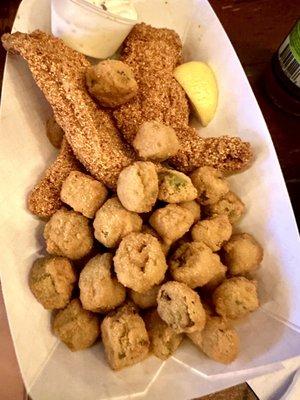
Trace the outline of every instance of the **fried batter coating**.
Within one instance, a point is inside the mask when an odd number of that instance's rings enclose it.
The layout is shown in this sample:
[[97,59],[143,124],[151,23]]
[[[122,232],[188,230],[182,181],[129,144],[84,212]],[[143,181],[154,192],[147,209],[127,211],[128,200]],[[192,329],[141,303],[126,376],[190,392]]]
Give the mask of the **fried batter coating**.
[[115,270],[119,281],[125,286],[137,292],[142,293],[147,291],[155,285],[160,283],[164,278],[167,266],[164,254],[158,240],[151,235],[143,233],[131,233],[123,238],[114,258]]
[[149,312],[145,315],[144,319],[149,337],[150,341],[150,350],[154,355],[162,360],[166,360],[174,353],[181,343],[183,336],[182,334],[177,333],[162,320],[159,316],[156,310],[154,310]]
[[169,242],[165,242],[159,235],[151,226],[147,225],[143,225],[141,230],[143,233],[147,233],[153,236],[158,239],[162,248],[162,251],[166,257],[170,249],[171,245]]
[[2,42],[6,50],[21,55],[27,62],[34,79],[53,109],[55,119],[62,129],[76,157],[93,176],[104,183],[107,187],[115,188],[118,176],[122,169],[133,162],[135,157],[132,150],[122,141],[109,113],[97,106],[87,91],[85,79],[86,69],[91,65],[85,56],[65,45],[63,41],[44,32],[37,30],[29,34],[18,32],[2,35]]
[[139,308],[144,309],[145,309],[158,306],[157,305],[157,297],[160,287],[160,285],[155,285],[145,292],[141,293],[131,290],[130,289],[129,295],[132,300]]
[[179,148],[179,142],[177,138],[176,133],[172,127],[163,124],[157,121],[149,121],[143,123],[138,130],[136,135],[132,143],[139,156],[144,159],[148,159],[156,161],[163,161],[173,156],[178,152]]
[[158,173],[159,185],[158,199],[170,203],[176,203],[194,200],[197,196],[197,190],[192,183],[191,179],[186,175],[178,171],[167,169]]
[[72,208],[76,211],[79,212],[88,218],[94,218],[96,212],[106,200],[108,192],[104,185],[100,182],[87,175],[82,173],[78,171],[72,171],[68,176],[64,182],[62,186],[61,193],[61,200]]
[[243,277],[235,277],[225,280],[213,293],[213,302],[218,314],[225,318],[234,319],[240,318],[257,309],[259,306],[256,283]]
[[117,60],[104,60],[95,65],[88,68],[86,74],[86,81],[89,92],[98,102],[102,107],[115,107],[127,102],[135,96],[136,96],[138,88],[133,72],[129,66],[121,61]]
[[114,113],[119,128],[128,142],[132,143],[140,126],[147,121],[155,120],[173,127],[180,142],[180,148],[176,155],[169,160],[175,168],[185,173],[193,171],[196,167],[208,165],[223,170],[236,171],[246,168],[252,159],[252,153],[249,143],[244,143],[238,138],[225,137],[203,139],[195,129],[188,126],[189,114],[189,108],[187,99],[183,90],[173,77],[173,70],[181,61],[182,44],[179,37],[174,31],[166,29],[158,29],[142,23],[135,25],[125,41],[122,53],[122,61],[126,62],[133,69],[139,88],[137,96],[129,103],[118,108]]
[[33,264],[29,276],[29,286],[37,301],[41,303],[44,308],[50,310],[64,308],[69,303],[76,280],[76,274],[70,262],[67,258],[59,257],[49,256],[37,259]]
[[118,282],[116,278],[112,276],[112,271],[113,269],[112,264],[113,258],[112,254],[106,253],[102,255],[97,255],[90,260],[81,271],[79,279],[80,298],[83,308],[95,312],[107,312],[115,308],[124,302],[126,295],[126,291],[123,285]]
[[206,315],[199,296],[196,292],[183,283],[173,281],[169,281],[161,286],[157,299],[158,305],[157,310],[159,315],[176,333],[180,333],[184,332],[189,333],[196,331],[200,331],[204,328],[206,320]]
[[199,200],[200,204],[205,205],[213,204],[217,202],[227,194],[229,190],[229,186],[227,181],[223,178],[223,174],[219,171],[211,167],[206,166],[196,169],[190,176],[191,179],[198,192]]
[[60,126],[57,123],[54,117],[52,116],[47,120],[46,125],[46,133],[49,141],[54,147],[58,149],[61,148],[62,141],[64,136],[64,133]]
[[120,201],[124,207],[130,211],[141,213],[151,211],[152,208],[156,201],[158,193],[158,178],[155,165],[150,162],[145,162],[139,161],[127,167],[120,173],[117,184],[117,193]]
[[177,169],[185,173],[189,173],[193,171],[198,167],[209,166],[224,172],[236,172],[244,170],[250,166],[253,159],[253,155],[250,143],[244,142],[238,137],[234,137],[224,136],[208,138],[201,138],[198,131],[190,126],[185,126],[175,130],[180,143],[180,149],[176,155],[169,160],[170,164],[174,166]]
[[63,310],[61,310],[54,316],[52,324],[54,333],[59,337],[61,341],[65,343],[71,351],[76,351],[85,349],[93,345],[100,333],[100,324],[97,315],[89,311],[83,309],[79,300],[74,298]]
[[44,233],[48,253],[50,254],[67,257],[72,260],[76,260],[81,258],[88,254],[92,248],[93,244],[93,236],[87,218],[76,212],[67,210],[62,208],[55,213],[50,219],[45,226]]
[[232,226],[230,223],[227,215],[221,215],[205,220],[199,221],[192,229],[191,233],[194,241],[201,242],[205,244],[212,249],[213,252],[220,250],[224,242],[229,240],[232,234]]
[[213,253],[209,247],[197,242],[183,243],[174,253],[170,258],[169,263],[171,274],[174,280],[185,283],[187,285],[192,288],[200,287],[206,284],[221,273],[225,273],[226,267],[222,264],[218,255]]
[[132,68],[139,87],[137,96],[129,103],[118,108],[114,113],[118,126],[128,142],[132,143],[140,127],[144,122],[156,120],[174,128],[183,124],[188,124],[189,112],[188,102],[185,95],[184,91],[173,77],[173,69],[180,62],[181,58],[182,45],[179,36],[173,31],[166,29],[157,29],[144,24],[136,24],[124,43],[121,59]]
[[138,314],[135,308],[128,304],[125,305],[107,315],[104,319],[101,325],[101,329],[102,339],[107,359],[110,366],[113,370],[118,370],[135,364],[144,360],[148,356],[149,348],[149,339],[143,319]]
[[75,157],[66,139],[63,139],[61,148],[59,154],[53,164],[48,167],[43,177],[37,184],[29,194],[27,204],[28,210],[35,215],[41,218],[49,218],[62,207],[62,202],[60,198],[60,192],[63,183],[72,170],[80,170],[81,168],[79,163]]
[[201,214],[201,210],[200,206],[196,201],[192,200],[193,201],[188,201],[179,203],[178,205],[188,210],[193,214],[194,218],[194,223],[198,222],[200,220]]
[[225,279],[226,277],[227,268],[224,264],[224,268],[219,271],[203,288],[210,293],[214,291]]
[[142,226],[142,220],[139,215],[124,208],[116,196],[107,200],[103,206],[97,212],[93,225],[95,230],[94,233],[96,239],[105,246],[109,248],[116,247],[127,234],[140,231]]
[[263,249],[253,236],[247,233],[242,233],[233,235],[229,241],[223,246],[224,254],[224,261],[228,267],[229,271],[231,275],[242,275],[246,273],[251,272],[257,269],[263,258]]
[[188,232],[194,221],[194,217],[191,211],[188,210],[175,204],[170,204],[153,212],[149,220],[150,224],[167,243],[171,243],[177,240],[183,236],[187,232]]
[[205,327],[202,331],[198,332],[189,333],[188,336],[196,346],[206,354],[210,358],[218,362],[226,364],[230,363],[236,359],[239,351],[239,338],[236,330],[232,327],[228,321],[221,317],[213,316],[207,318],[207,321]]
[[237,195],[230,191],[221,199],[217,203],[209,205],[205,207],[205,213],[210,217],[214,217],[220,215],[227,215],[231,224],[236,224],[241,218],[245,212],[245,205]]

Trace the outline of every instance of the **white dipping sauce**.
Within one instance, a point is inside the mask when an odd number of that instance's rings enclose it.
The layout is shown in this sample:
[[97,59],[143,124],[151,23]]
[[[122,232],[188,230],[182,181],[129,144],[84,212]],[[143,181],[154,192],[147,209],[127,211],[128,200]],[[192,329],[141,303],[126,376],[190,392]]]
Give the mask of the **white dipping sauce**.
[[127,19],[133,20],[137,20],[138,16],[137,17],[137,12],[134,6],[132,1],[128,0],[86,0],[93,4],[97,6],[102,8],[103,10]]
[[53,35],[62,38],[65,43],[74,49],[88,56],[99,59],[107,58],[113,55],[122,43],[136,22],[138,17],[137,13],[131,1],[125,0],[51,0],[51,27]]

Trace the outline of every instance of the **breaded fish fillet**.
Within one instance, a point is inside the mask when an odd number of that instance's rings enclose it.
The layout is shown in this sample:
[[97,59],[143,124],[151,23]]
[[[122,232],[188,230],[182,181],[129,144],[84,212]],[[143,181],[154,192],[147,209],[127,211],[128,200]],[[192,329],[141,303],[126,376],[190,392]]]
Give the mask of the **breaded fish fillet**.
[[53,163],[45,172],[43,177],[29,194],[27,204],[29,211],[41,218],[46,218],[50,217],[62,206],[62,202],[60,198],[60,193],[62,184],[72,170],[81,170],[82,167],[75,157],[66,139],[64,137],[59,154]]
[[65,133],[67,139],[76,157],[93,176],[109,187],[115,187],[118,176],[122,169],[131,163],[134,158],[134,154],[128,145],[123,142],[109,114],[105,110],[98,108],[87,92],[85,81],[85,71],[90,64],[84,56],[68,47],[59,39],[38,30],[30,34],[17,32],[13,34],[3,34],[2,42],[7,51],[19,54],[26,60],[36,82],[53,108],[55,118]]
[[132,142],[140,125],[145,121],[157,120],[173,127],[181,143],[181,147],[176,156],[169,160],[177,169],[186,172],[191,171],[197,167],[205,165],[213,166],[224,171],[236,171],[246,168],[252,158],[252,152],[249,143],[244,143],[238,138],[232,138],[227,136],[203,139],[195,129],[188,126],[189,114],[188,101],[182,88],[173,77],[173,69],[180,63],[182,46],[179,37],[174,31],[166,29],[159,29],[143,24],[137,24],[133,29],[125,41],[121,59],[133,69],[139,88],[137,97],[124,105],[120,106],[114,113],[117,124],[128,142]]

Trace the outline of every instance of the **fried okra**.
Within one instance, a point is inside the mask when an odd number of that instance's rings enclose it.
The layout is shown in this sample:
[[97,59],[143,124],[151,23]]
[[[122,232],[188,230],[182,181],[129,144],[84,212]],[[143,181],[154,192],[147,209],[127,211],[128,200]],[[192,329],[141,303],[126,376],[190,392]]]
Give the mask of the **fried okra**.
[[242,275],[253,271],[257,269],[263,258],[263,250],[261,246],[255,239],[253,236],[247,233],[243,233],[239,234],[234,234],[231,238],[223,247],[224,262],[225,262],[231,275]]
[[50,310],[64,308],[69,303],[76,280],[76,274],[69,260],[63,257],[49,256],[47,257],[43,257],[38,259],[34,262],[29,275],[29,286],[37,301],[41,303],[45,309],[49,309]]
[[118,199],[115,196],[114,198],[108,199],[101,208],[97,211],[93,225],[94,229],[95,238],[106,247],[111,248],[116,247],[127,234],[140,231],[142,226],[142,220],[139,215],[124,208]]
[[221,215],[227,215],[231,224],[236,224],[241,218],[245,212],[245,206],[238,196],[232,192],[228,192],[224,197],[217,202],[213,204],[209,205],[205,207],[205,212],[209,217],[213,217]]
[[145,309],[158,306],[157,305],[157,297],[160,287],[160,285],[154,285],[154,286],[145,292],[141,293],[131,290],[130,289],[129,295],[132,300],[139,308],[144,309]]
[[222,173],[214,168],[206,166],[196,169],[190,176],[192,181],[197,190],[200,204],[205,205],[213,204],[217,202],[228,193],[229,189],[228,182],[224,178]]
[[159,185],[158,199],[170,203],[176,203],[194,200],[197,196],[197,191],[192,182],[190,178],[186,175],[178,171],[166,169],[158,173]]
[[157,238],[162,248],[164,254],[166,257],[170,248],[170,243],[164,241],[152,227],[148,225],[143,225],[142,227],[142,231],[143,233],[147,233]]
[[102,205],[105,201],[108,193],[106,187],[100,182],[87,175],[77,171],[72,171],[62,185],[61,194],[60,196],[62,201],[67,204],[76,211],[79,212],[88,218],[94,218],[96,212]]
[[147,121],[142,124],[138,130],[133,142],[133,146],[137,152],[139,156],[144,159],[148,159],[156,161],[163,161],[173,156],[178,152],[179,148],[179,141],[173,128],[162,123],[157,121]]
[[147,291],[155,285],[160,283],[164,278],[167,267],[166,260],[159,242],[156,238],[151,235],[143,233],[132,233],[124,237],[122,240],[114,258],[115,270],[119,281],[125,286],[137,292],[142,293]]
[[187,232],[188,232],[194,221],[194,217],[191,211],[188,210],[175,204],[170,204],[153,212],[149,220],[151,225],[158,233],[162,237],[164,241],[171,243],[177,240],[183,236]]
[[113,257],[112,254],[106,253],[102,255],[97,255],[90,260],[81,271],[79,279],[80,298],[83,308],[95,312],[107,312],[115,308],[124,302],[126,295],[126,291],[124,287],[116,278],[112,276],[112,261]]
[[115,107],[124,104],[137,95],[138,86],[131,68],[126,64],[118,60],[105,60],[99,62],[97,65],[89,67],[86,73],[86,81],[89,92],[103,107]]
[[69,211],[63,208],[55,213],[50,219],[45,226],[44,233],[48,253],[50,254],[67,257],[72,260],[80,259],[86,255],[91,251],[93,244],[93,236],[90,228],[88,219],[82,215],[74,211]]
[[190,333],[187,335],[197,347],[210,358],[218,362],[226,364],[230,363],[236,359],[239,351],[239,338],[236,330],[232,327],[228,321],[221,317],[215,316],[208,316],[206,324],[203,330]]
[[205,220],[199,221],[197,224],[193,226],[191,233],[194,241],[201,242],[205,244],[212,249],[213,252],[220,250],[224,242],[229,240],[232,234],[232,226],[229,221],[227,215],[221,215]]
[[196,331],[201,331],[204,327],[206,320],[206,315],[199,296],[196,292],[183,283],[173,281],[169,281],[161,286],[157,300],[158,305],[157,310],[159,315],[176,333],[180,333],[184,332],[188,333]]
[[257,309],[259,306],[256,283],[243,277],[235,277],[226,280],[221,283],[213,293],[213,302],[216,308],[216,312],[224,318],[235,319],[242,317]]
[[102,339],[107,359],[110,366],[113,370],[119,370],[142,361],[148,356],[149,348],[149,339],[143,319],[139,316],[135,308],[128,304],[125,305],[107,315],[104,319],[101,325],[101,329]]
[[220,269],[220,270],[203,288],[210,293],[214,291],[225,279],[226,277],[227,268],[224,264],[223,269]]
[[100,332],[100,324],[97,315],[89,311],[83,309],[79,299],[73,299],[64,309],[59,311],[53,318],[52,324],[54,333],[68,346],[71,351],[75,351],[82,350],[91,346],[94,344],[98,337]]
[[198,222],[200,220],[201,214],[201,209],[199,204],[194,200],[190,201],[187,201],[179,203],[178,205],[190,211],[193,215],[194,219],[194,223]]
[[145,315],[144,319],[149,337],[150,341],[150,350],[154,355],[162,360],[168,359],[176,350],[179,346],[183,338],[182,334],[176,332],[161,319],[156,310],[152,310]]
[[158,178],[155,165],[150,162],[138,161],[123,169],[119,176],[117,184],[117,193],[120,201],[127,210],[142,213],[151,211],[151,210],[157,199],[158,193]]
[[185,283],[187,285],[192,288],[200,287],[206,284],[220,273],[225,273],[226,267],[222,264],[218,255],[213,253],[207,246],[197,242],[189,242],[181,245],[169,259],[170,272],[174,280]]

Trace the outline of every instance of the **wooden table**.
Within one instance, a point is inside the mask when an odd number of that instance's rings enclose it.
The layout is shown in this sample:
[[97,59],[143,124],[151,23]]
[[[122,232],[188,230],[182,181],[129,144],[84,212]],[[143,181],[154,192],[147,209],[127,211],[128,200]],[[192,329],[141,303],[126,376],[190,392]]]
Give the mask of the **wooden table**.
[[[272,105],[268,100],[265,94],[263,84],[263,74],[268,66],[271,57],[295,22],[300,16],[300,2],[293,0],[209,0],[222,23],[237,52],[251,84],[267,123],[274,142],[297,219],[299,222],[300,212],[300,119],[284,113]],[[19,400],[27,398],[19,371],[9,331],[2,297],[0,297],[0,400]],[[218,393],[203,397],[202,400],[253,400],[257,398],[246,384],[242,384]],[[0,7],[0,34],[10,31],[17,8],[21,0],[1,0]],[[0,76],[1,78],[5,59],[5,53],[1,46],[0,53]]]

